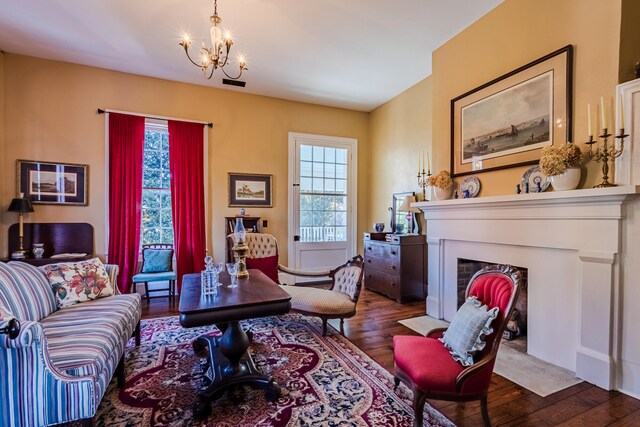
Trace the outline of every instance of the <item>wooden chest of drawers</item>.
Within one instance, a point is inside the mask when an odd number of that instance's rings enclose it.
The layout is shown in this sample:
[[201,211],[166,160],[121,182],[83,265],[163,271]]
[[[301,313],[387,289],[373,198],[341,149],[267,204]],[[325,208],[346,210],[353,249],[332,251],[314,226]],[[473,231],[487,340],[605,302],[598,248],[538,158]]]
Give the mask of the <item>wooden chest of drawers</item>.
[[372,233],[365,233],[364,246],[364,257],[365,261],[364,282],[366,288],[383,294],[401,303],[411,299],[424,299],[426,286],[426,239],[424,235],[394,235],[391,242],[383,240],[374,240],[371,236],[378,237]]

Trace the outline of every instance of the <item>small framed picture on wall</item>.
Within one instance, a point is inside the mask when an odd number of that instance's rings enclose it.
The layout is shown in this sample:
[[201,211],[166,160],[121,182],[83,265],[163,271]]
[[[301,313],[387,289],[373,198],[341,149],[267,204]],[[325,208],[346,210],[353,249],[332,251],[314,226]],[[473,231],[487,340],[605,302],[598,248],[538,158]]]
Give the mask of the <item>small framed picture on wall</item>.
[[87,165],[82,164],[59,163],[22,160],[17,160],[17,185],[19,193],[23,193],[25,198],[29,199],[36,204],[88,205]]
[[272,175],[268,174],[251,174],[229,173],[229,207],[236,207],[254,206],[258,207],[272,207]]

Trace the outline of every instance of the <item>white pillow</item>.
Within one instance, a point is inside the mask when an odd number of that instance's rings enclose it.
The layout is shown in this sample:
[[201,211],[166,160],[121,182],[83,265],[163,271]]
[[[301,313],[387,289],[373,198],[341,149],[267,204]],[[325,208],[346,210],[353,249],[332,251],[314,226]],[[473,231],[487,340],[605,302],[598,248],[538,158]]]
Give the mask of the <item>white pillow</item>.
[[475,353],[482,350],[485,346],[484,338],[492,333],[493,329],[490,326],[492,322],[497,316],[499,312],[499,308],[495,307],[489,311],[487,306],[483,304],[474,296],[468,298],[458,311],[443,337],[439,339],[451,353],[454,359],[459,362],[464,366],[471,366],[474,362],[473,357]]

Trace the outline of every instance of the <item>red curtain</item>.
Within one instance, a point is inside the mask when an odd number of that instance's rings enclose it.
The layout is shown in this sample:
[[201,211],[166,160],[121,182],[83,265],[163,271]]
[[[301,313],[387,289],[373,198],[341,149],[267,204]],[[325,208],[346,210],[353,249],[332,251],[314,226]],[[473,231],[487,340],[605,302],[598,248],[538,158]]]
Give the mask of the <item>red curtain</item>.
[[140,240],[141,202],[145,121],[144,117],[135,116],[113,113],[109,113],[109,227],[108,262],[119,265],[120,271],[118,278],[118,286],[121,292],[126,293],[130,292],[132,277],[136,271]]
[[169,151],[171,182],[171,193],[175,251],[177,263],[178,289],[181,290],[182,276],[189,273],[200,272],[204,265],[204,258],[206,254],[205,234],[204,177],[204,155],[203,124],[175,121],[168,121],[169,139]]

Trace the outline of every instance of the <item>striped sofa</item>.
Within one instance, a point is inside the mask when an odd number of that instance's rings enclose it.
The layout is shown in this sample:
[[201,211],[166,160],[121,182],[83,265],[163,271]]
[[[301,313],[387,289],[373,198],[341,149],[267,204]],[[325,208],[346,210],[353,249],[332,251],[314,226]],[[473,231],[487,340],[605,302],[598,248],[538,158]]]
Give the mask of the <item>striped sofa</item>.
[[[83,419],[85,424],[92,425],[92,419],[112,377],[117,372],[119,386],[124,385],[124,352],[126,344],[134,332],[139,345],[139,324],[141,313],[140,295],[136,294],[123,295],[119,294],[57,310],[53,292],[44,273],[35,267],[21,262],[0,263],[0,328],[4,327],[12,317],[20,322],[19,336],[12,340],[8,334],[0,334],[0,426],[43,426]],[[114,284],[119,267],[106,265],[111,280]]]

